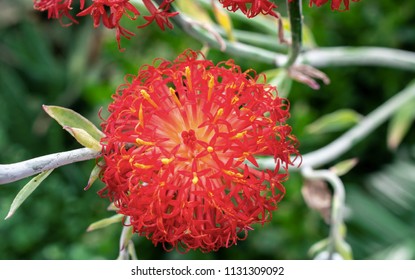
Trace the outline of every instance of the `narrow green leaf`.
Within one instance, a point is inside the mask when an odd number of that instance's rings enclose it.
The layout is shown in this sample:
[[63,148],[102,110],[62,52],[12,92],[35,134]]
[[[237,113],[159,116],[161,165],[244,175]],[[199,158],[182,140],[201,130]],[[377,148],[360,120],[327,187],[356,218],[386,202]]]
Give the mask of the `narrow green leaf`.
[[353,110],[349,109],[341,109],[331,113],[323,116],[307,126],[306,129],[308,133],[317,134],[321,134],[331,132],[335,132],[344,130],[354,125],[360,121],[361,115]]
[[311,246],[308,252],[308,253],[310,256],[314,256],[318,254],[320,252],[327,249],[327,248],[329,244],[329,239],[327,238],[324,239],[319,241]]
[[87,185],[84,189],[84,190],[88,190],[91,186],[96,180],[98,178],[101,171],[101,166],[100,168],[99,164],[100,163],[96,164],[91,172]]
[[102,148],[99,141],[94,138],[88,133],[83,129],[66,126],[62,127],[71,134],[79,143],[85,147],[89,148],[96,151],[100,151],[103,149]]
[[350,245],[342,239],[337,242],[335,246],[336,248],[337,253],[345,260],[352,260],[353,258],[352,250]]
[[120,240],[120,250],[125,250],[123,249],[127,248],[128,244],[131,240],[133,236],[133,227],[131,226],[124,226],[122,232]]
[[332,167],[330,169],[338,176],[342,176],[349,172],[358,162],[358,159],[356,158],[351,158],[353,159],[348,159],[340,162],[336,164]]
[[132,261],[133,260],[138,260],[134,244],[130,239],[130,242],[128,244],[128,253],[130,256]]
[[389,124],[387,138],[387,144],[390,149],[395,150],[400,144],[405,136],[408,132],[411,126],[415,119],[415,100],[411,100],[413,101],[407,103],[398,110],[392,117]]
[[121,222],[124,216],[125,215],[120,214],[116,214],[108,218],[103,219],[93,223],[87,228],[87,232],[88,232],[106,227],[112,224]]
[[92,136],[95,140],[100,141],[102,137],[105,137],[104,133],[99,130],[94,124],[84,117],[73,110],[57,106],[51,106],[43,105],[43,108],[48,115],[54,119],[63,127],[68,127],[82,129]]
[[48,177],[53,170],[54,169],[50,169],[41,173],[28,182],[21,190],[16,196],[12,203],[9,211],[5,219],[7,219],[11,217],[21,205],[40,184],[44,179]]

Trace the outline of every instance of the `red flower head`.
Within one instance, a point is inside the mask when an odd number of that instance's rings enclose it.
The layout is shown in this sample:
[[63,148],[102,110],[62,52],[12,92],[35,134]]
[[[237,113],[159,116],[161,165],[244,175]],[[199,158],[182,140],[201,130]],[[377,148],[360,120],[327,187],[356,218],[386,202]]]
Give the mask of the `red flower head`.
[[[61,20],[64,16],[65,17],[69,18],[72,22],[77,23],[76,19],[69,13],[72,9],[72,0],[33,0],[34,4],[34,9],[41,11],[47,11],[48,13],[48,18],[57,19]],[[82,8],[84,4],[84,0],[80,0],[80,4]]]
[[[140,11],[128,0],[92,0],[91,6],[84,8],[85,0],[79,0],[80,6],[80,12],[75,15],[79,17],[90,15],[93,19],[94,27],[98,27],[101,23],[107,28],[116,30],[116,38],[120,49],[120,44],[121,36],[129,38],[135,34],[120,25],[121,20],[123,17],[127,17],[132,20],[136,20],[140,15]],[[173,28],[172,24],[169,20],[170,17],[175,16],[178,12],[169,12],[170,4],[175,0],[164,0],[157,8],[151,0],[142,0],[150,15],[142,17],[147,21],[147,23],[137,27],[143,27],[154,21],[158,24],[161,29],[164,30],[166,25],[169,28]],[[72,9],[72,0],[34,0],[34,9],[41,11],[48,11],[48,17],[60,19],[63,17],[69,18],[72,22],[77,23],[77,20],[69,13]]]
[[[348,10],[349,8],[349,4],[350,0],[332,0],[331,3],[331,9],[334,10]],[[310,7],[314,4],[319,7],[328,2],[330,0],[310,0]],[[344,4],[344,9],[341,9],[342,3]],[[350,1],[357,2],[361,0],[359,0],[352,0]]]
[[[263,223],[270,220],[271,214],[286,191],[280,182],[286,179],[291,154],[297,154],[295,138],[291,134],[291,129],[285,122],[289,115],[287,101],[278,97],[275,87],[257,83],[257,79],[244,72],[230,60],[216,65],[205,59],[197,60],[198,53],[189,51],[182,54],[174,61],[157,60],[157,65],[142,67],[137,76],[130,76],[130,81],[120,87],[108,109],[110,114],[102,126],[106,136],[102,141],[105,164],[102,171],[102,180],[107,186],[98,193],[114,202],[120,213],[129,216],[135,232],[145,236],[155,244],[162,243],[165,248],[177,248],[185,251],[198,248],[205,252],[231,246],[246,236],[253,223]],[[255,156],[269,155],[275,158],[277,165],[276,170],[256,170],[246,163],[257,165]]]
[[230,11],[234,12],[239,10],[243,13],[249,18],[254,17],[261,13],[264,14],[268,14],[278,18],[278,15],[273,9],[277,7],[274,3],[268,0],[218,0],[224,7]]

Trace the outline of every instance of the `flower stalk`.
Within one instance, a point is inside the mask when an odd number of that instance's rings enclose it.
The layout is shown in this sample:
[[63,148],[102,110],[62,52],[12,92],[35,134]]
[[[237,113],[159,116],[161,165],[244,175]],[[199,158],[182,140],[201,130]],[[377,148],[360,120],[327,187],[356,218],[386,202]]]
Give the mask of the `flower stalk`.
[[12,164],[0,164],[0,185],[10,183],[28,177],[35,175],[39,173],[65,165],[73,163],[92,159],[96,158],[100,156],[100,152],[87,148],[81,148],[75,150],[67,151],[43,156]]
[[293,1],[287,0],[288,13],[291,29],[291,39],[287,63],[284,66],[288,68],[293,65],[296,61],[300,53],[302,45],[302,26],[303,22],[302,11],[302,0],[297,0]]

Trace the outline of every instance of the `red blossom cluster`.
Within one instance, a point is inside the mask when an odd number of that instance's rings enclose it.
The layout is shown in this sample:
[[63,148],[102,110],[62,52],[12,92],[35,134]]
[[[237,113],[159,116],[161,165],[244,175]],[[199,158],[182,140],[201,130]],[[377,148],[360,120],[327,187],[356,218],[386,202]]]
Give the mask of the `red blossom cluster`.
[[[72,22],[77,23],[77,21],[71,13],[73,6],[73,2],[78,2],[80,11],[75,15],[78,17],[90,15],[93,19],[94,27],[98,27],[102,23],[105,27],[116,30],[116,38],[120,49],[120,38],[122,36],[128,39],[135,34],[121,26],[120,21],[125,16],[132,20],[136,20],[141,14],[139,10],[128,0],[92,0],[89,6],[85,7],[85,0],[80,0],[76,1],[70,0],[33,0],[35,9],[41,11],[47,11],[48,17],[61,20],[64,16]],[[267,0],[218,0],[225,8],[233,12],[240,11],[250,18],[262,14],[278,17],[278,13],[275,11],[276,5],[274,2]],[[178,14],[178,12],[171,11],[171,5],[175,0],[169,0],[157,1],[162,4],[156,5],[152,0],[141,0],[149,13],[149,15],[143,17],[147,22],[137,27],[141,28],[155,21],[163,31],[166,27],[173,28],[170,18]],[[331,9],[340,11],[343,2],[345,9],[349,9],[349,0],[332,0]],[[310,0],[310,6],[314,5],[319,6],[325,4],[330,0]],[[355,2],[360,0],[351,0]],[[291,2],[297,0],[290,0]]]
[[[69,13],[73,8],[73,2],[78,2],[80,11],[75,15],[78,17],[86,16],[90,15],[93,19],[94,27],[98,27],[101,23],[107,28],[116,30],[116,38],[120,49],[120,44],[121,36],[129,39],[134,33],[122,27],[120,22],[123,17],[127,17],[132,20],[136,20],[141,14],[139,10],[132,4],[130,0],[93,0],[88,7],[85,7],[85,0],[74,1],[70,0],[34,0],[34,7],[36,10],[48,12],[48,18],[52,18],[61,19],[65,16],[74,23],[78,23],[77,20]],[[161,4],[157,6],[150,0],[141,0],[150,14],[142,17],[146,20],[145,24],[138,26],[140,28],[146,26],[154,21],[158,24],[159,27],[163,30],[167,27],[171,29],[173,26],[169,19],[171,17],[177,15],[177,12],[170,12],[170,4],[175,0],[164,0]]]
[[[348,10],[349,8],[349,4],[350,0],[335,0],[331,0],[331,9],[334,10]],[[328,0],[310,0],[310,6],[311,8],[314,4],[315,5],[319,7],[330,1]],[[359,2],[361,0],[351,0],[351,1],[355,2]],[[344,5],[344,9],[342,9],[342,4]]]
[[[185,252],[191,249],[199,249],[206,252],[230,246],[245,238],[254,223],[263,224],[271,219],[272,214],[285,192],[282,182],[288,178],[288,166],[293,164],[291,155],[298,155],[296,138],[291,135],[291,127],[285,123],[289,115],[288,101],[279,97],[275,87],[257,82],[258,76],[250,72],[244,72],[231,60],[215,65],[200,54],[189,50],[181,54],[174,62],[158,59],[151,65],[142,66],[137,76],[128,76],[128,81],[119,88],[108,108],[110,115],[101,125],[106,136],[102,140],[104,162],[100,179],[106,184],[99,194],[110,199],[124,216],[128,216],[135,232],[150,239],[155,245],[162,244],[166,250],[176,248]],[[270,170],[258,170],[256,156],[267,155],[274,158],[277,168]]]

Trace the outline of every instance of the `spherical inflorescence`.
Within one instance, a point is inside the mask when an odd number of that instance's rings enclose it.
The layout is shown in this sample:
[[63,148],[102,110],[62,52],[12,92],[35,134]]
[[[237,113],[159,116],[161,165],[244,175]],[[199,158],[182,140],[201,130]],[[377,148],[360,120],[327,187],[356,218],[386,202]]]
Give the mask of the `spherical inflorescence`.
[[[119,88],[108,108],[110,115],[101,125],[106,136],[102,140],[104,161],[101,177],[106,186],[99,193],[113,201],[121,214],[129,217],[135,232],[148,238],[156,245],[160,243],[167,249],[177,248],[184,251],[198,248],[205,252],[231,246],[247,236],[252,224],[268,222],[285,192],[281,182],[287,179],[289,165],[293,164],[290,156],[298,154],[295,137],[291,135],[291,127],[285,123],[289,115],[289,105],[285,99],[278,97],[275,87],[257,82],[257,75],[244,72],[231,60],[215,65],[200,54],[189,50],[183,53],[175,61],[156,60],[154,64],[142,67],[136,76],[129,76],[127,82]],[[276,168],[272,170],[259,170],[255,156],[267,155],[275,158]]]

